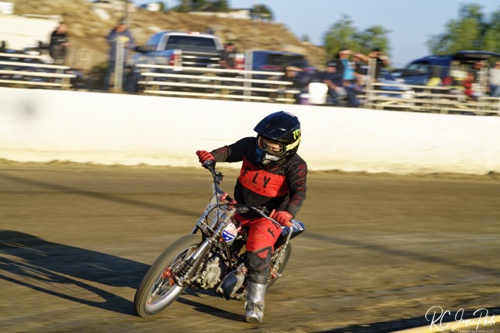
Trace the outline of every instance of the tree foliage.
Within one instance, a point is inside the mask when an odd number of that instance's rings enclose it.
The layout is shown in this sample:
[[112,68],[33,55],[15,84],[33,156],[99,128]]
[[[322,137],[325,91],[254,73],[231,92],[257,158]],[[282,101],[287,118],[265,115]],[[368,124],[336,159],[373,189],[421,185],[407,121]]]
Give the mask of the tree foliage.
[[454,53],[460,50],[478,50],[500,52],[500,10],[492,13],[489,18],[483,14],[482,5],[472,4],[465,4],[460,7],[458,19],[449,21],[446,25],[444,33],[431,37],[427,44],[433,54],[449,54]]
[[179,5],[172,9],[181,12],[199,11],[214,12],[225,12],[229,11],[229,6],[227,0],[179,0]]
[[266,5],[258,4],[256,6],[255,4],[251,10],[251,14],[254,19],[258,19],[264,21],[273,21],[274,17],[272,12]]
[[159,11],[164,12],[162,11],[166,11],[168,7],[167,7],[166,3],[162,1],[158,1],[157,3],[158,3],[160,7]]
[[335,57],[339,50],[344,49],[348,49],[365,54],[368,54],[373,48],[380,48],[385,53],[389,53],[389,41],[387,34],[391,32],[379,25],[370,27],[363,31],[358,31],[349,16],[343,15],[339,21],[335,22],[325,34],[324,37],[324,44],[327,55],[332,58]]

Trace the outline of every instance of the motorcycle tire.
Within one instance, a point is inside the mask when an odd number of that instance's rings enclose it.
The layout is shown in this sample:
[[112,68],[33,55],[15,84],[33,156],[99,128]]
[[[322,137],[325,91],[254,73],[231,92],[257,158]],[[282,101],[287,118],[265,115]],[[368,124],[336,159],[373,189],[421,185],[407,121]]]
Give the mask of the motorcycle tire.
[[180,286],[173,282],[173,279],[169,279],[165,277],[173,266],[188,255],[192,254],[197,248],[201,242],[201,235],[189,234],[179,239],[167,248],[155,261],[149,269],[136,292],[134,300],[134,304],[135,312],[141,317],[146,317],[154,315],[162,311],[176,300],[185,290],[187,286]]

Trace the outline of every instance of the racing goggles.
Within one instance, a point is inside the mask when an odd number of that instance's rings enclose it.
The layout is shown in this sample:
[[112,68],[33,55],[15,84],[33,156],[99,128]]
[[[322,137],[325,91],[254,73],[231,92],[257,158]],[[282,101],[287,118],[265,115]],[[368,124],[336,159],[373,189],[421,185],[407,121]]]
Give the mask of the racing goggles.
[[282,156],[285,152],[285,147],[284,145],[271,140],[261,136],[258,136],[257,141],[257,142],[259,149],[260,149],[268,154],[275,156]]

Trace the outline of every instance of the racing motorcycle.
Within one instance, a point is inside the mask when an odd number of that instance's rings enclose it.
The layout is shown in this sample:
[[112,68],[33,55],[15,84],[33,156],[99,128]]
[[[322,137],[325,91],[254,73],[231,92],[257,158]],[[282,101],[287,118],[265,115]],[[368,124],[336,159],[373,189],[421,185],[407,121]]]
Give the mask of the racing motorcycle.
[[[253,211],[279,225],[279,223],[270,217],[268,211],[263,207],[248,207],[238,203],[219,187],[223,179],[223,174],[216,169],[214,161],[207,161],[203,166],[210,171],[213,177],[212,196],[203,213],[197,222],[191,233],[179,239],[169,246],[154,262],[144,277],[135,295],[134,302],[134,307],[137,314],[142,317],[148,317],[159,313],[173,303],[187,288],[211,290],[227,299],[246,300],[246,280],[247,270],[244,264],[246,233],[245,227],[241,226],[234,217],[237,213],[241,214]],[[274,246],[275,250],[273,254],[270,266],[270,273],[267,283],[267,289],[280,277],[291,255],[292,247],[290,240],[305,230],[303,222],[292,220],[292,227],[281,227],[281,233]]]

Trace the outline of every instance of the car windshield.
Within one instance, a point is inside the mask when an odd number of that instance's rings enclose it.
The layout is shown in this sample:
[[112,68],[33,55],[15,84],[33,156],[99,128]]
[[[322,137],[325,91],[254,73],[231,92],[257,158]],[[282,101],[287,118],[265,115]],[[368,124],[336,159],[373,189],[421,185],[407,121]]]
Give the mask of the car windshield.
[[429,71],[429,62],[427,61],[424,61],[420,62],[416,62],[409,65],[407,69],[403,72],[403,76],[418,75],[424,75],[428,73]]
[[309,67],[308,66],[307,62],[302,55],[293,55],[275,54],[271,54],[268,58],[268,65],[285,66],[293,66],[301,68]]
[[173,35],[169,36],[167,44],[166,49],[174,48],[187,47],[210,48],[215,49],[216,45],[213,39],[209,38],[198,37],[188,36],[177,36]]

